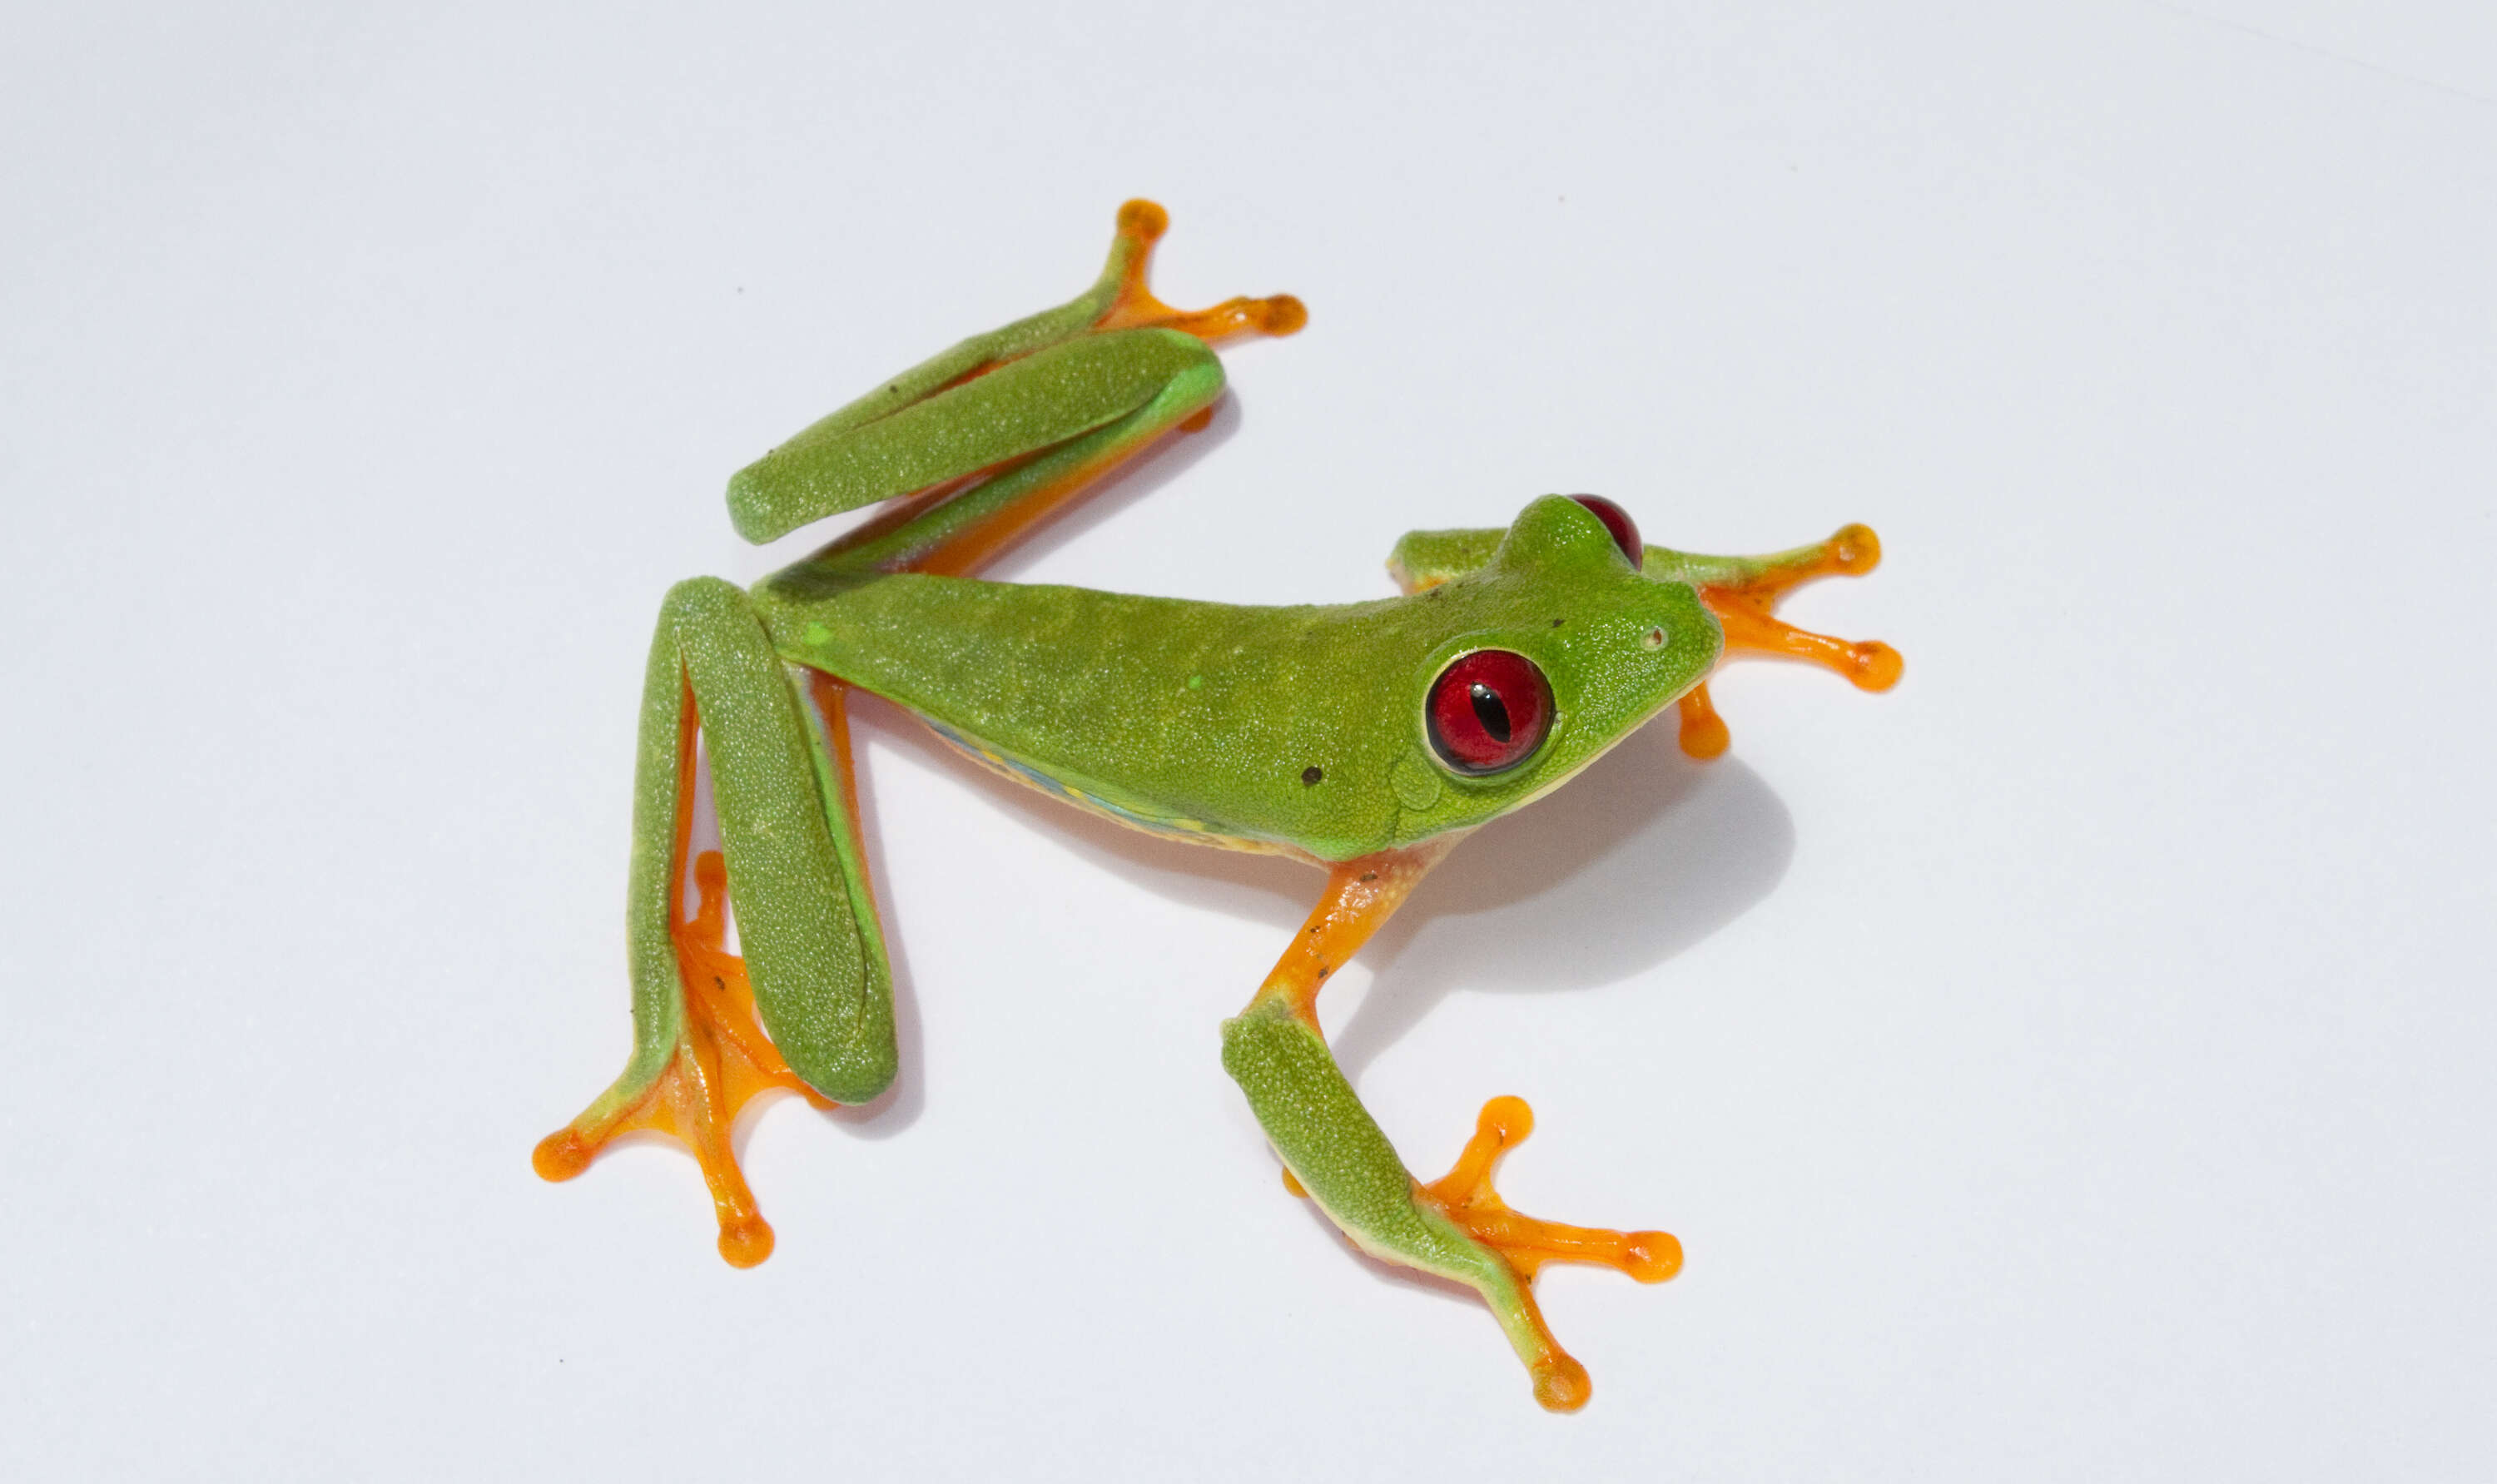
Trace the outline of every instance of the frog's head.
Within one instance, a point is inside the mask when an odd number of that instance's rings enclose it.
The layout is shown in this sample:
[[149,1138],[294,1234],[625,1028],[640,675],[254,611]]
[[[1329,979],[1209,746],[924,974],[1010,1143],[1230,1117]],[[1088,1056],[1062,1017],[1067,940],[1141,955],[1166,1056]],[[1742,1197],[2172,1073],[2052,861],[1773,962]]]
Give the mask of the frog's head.
[[1481,566],[1425,591],[1440,638],[1413,671],[1407,700],[1417,746],[1398,780],[1409,839],[1468,827],[1516,807],[1566,780],[1706,678],[1723,647],[1721,626],[1689,583],[1650,579],[1640,571],[1644,549],[1629,516],[1600,497],[1550,495],[1529,504]]

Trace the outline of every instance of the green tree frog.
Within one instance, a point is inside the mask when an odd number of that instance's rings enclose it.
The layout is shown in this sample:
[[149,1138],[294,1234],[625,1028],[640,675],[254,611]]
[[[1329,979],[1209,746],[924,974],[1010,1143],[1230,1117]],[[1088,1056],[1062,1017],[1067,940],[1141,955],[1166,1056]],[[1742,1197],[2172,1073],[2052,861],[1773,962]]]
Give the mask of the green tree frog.
[[[1334,1061],[1314,1015],[1318,993],[1449,850],[1480,824],[1539,798],[1677,702],[1686,751],[1712,756],[1726,744],[1703,682],[1729,650],[1822,662],[1876,691],[1899,677],[1895,650],[1800,632],[1771,616],[1775,599],[1808,578],[1870,570],[1880,548],[1864,526],[1766,557],[1705,556],[1644,544],[1625,511],[1596,495],[1538,497],[1507,528],[1407,533],[1388,563],[1403,596],[1334,606],[1248,607],[977,580],[970,575],[1105,473],[1175,430],[1203,426],[1225,383],[1211,343],[1243,333],[1292,334],[1307,315],[1289,295],[1178,312],[1149,292],[1145,267],[1167,215],[1139,200],[1122,207],[1106,269],[1077,300],[954,346],[809,426],[732,478],[727,498],[735,529],[756,543],[878,501],[891,509],[749,590],[708,577],[682,582],[664,598],[641,707],[627,906],[634,1050],[616,1083],[534,1152],[539,1174],[564,1181],[621,1131],[657,1129],[689,1145],[710,1184],[725,1260],[750,1267],[774,1242],[731,1152],[730,1125],[748,1097],[780,1087],[826,1105],[873,1099],[897,1072],[889,965],[860,836],[844,700],[858,686],[918,713],[940,739],[986,766],[1125,826],[1207,845],[1293,856],[1327,872],[1319,902],[1245,1008],[1222,1026],[1222,1060],[1283,1163],[1284,1179],[1369,1254],[1465,1284],[1482,1297],[1551,1409],[1583,1405],[1590,1381],[1543,1323],[1530,1284],[1545,1262],[1590,1262],[1660,1282],[1682,1263],[1673,1236],[1567,1226],[1512,1212],[1492,1186],[1494,1161],[1532,1128],[1523,1100],[1492,1099],[1451,1172],[1427,1184],[1412,1177]],[[697,735],[710,768],[721,849],[689,855]],[[732,901],[743,957],[723,947]]]

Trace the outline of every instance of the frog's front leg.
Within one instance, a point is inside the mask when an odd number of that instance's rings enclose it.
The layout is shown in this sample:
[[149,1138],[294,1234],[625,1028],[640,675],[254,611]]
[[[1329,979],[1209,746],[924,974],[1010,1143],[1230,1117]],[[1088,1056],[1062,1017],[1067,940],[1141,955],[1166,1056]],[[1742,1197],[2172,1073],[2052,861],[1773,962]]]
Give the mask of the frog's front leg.
[[1683,1254],[1674,1237],[1659,1231],[1625,1233],[1536,1220],[1509,1210],[1490,1184],[1499,1154],[1532,1130],[1532,1114],[1521,1098],[1496,1097],[1482,1108],[1475,1132],[1447,1177],[1426,1184],[1414,1180],[1344,1078],[1317,1028],[1313,1003],[1323,982],[1360,948],[1460,836],[1454,835],[1336,866],[1325,895],[1244,1012],[1224,1025],[1223,1060],[1286,1166],[1286,1179],[1367,1253],[1470,1286],[1482,1297],[1533,1376],[1535,1397],[1547,1408],[1566,1411],[1583,1405],[1591,1390],[1586,1371],[1555,1341],[1533,1297],[1532,1279],[1546,1261],[1575,1261],[1614,1267],[1644,1282],[1661,1281],[1678,1272]]
[[[536,1148],[534,1166],[548,1180],[570,1179],[616,1134],[647,1128],[685,1142],[700,1161],[717,1212],[721,1255],[741,1268],[763,1261],[774,1242],[737,1165],[729,1135],[741,1105],[767,1087],[797,1090],[822,1106],[869,1100],[891,1081],[896,1065],[889,971],[854,822],[845,728],[800,693],[810,678],[778,658],[743,591],[715,578],[681,583],[666,597],[646,678],[636,778],[628,922],[635,1046],[624,1073],[578,1118]],[[691,819],[696,731],[704,740],[723,851],[694,862],[702,907],[690,918],[680,910]],[[743,960],[724,952],[721,890],[734,893]],[[827,684],[817,691],[837,709],[840,692]]]

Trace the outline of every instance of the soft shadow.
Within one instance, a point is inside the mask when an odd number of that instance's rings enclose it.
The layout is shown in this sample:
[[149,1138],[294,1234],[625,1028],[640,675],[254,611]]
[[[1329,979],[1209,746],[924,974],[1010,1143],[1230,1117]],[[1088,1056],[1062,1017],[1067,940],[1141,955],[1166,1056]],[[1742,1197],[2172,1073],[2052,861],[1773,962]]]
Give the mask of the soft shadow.
[[1794,840],[1791,816],[1758,774],[1735,758],[1697,764],[1680,752],[1671,720],[1642,729],[1545,801],[1485,826],[1453,852],[1364,951],[1375,980],[1351,1018],[1331,1040],[1339,1062],[1351,1080],[1455,989],[1537,992],[1591,988],[1629,978],[1666,961],[1732,921],[1772,892],[1791,862]]
[[[1636,733],[1550,797],[1484,827],[1453,852],[1364,951],[1374,983],[1331,1044],[1351,1080],[1455,989],[1534,992],[1590,988],[1632,977],[1698,942],[1765,898],[1786,871],[1794,845],[1791,817],[1758,774],[1735,758],[1696,764],[1680,753],[1670,720]],[[1304,863],[1161,839],[1080,811],[963,759],[892,704],[859,695],[851,718],[913,749],[950,778],[1134,885],[1174,900],[1273,927],[1278,954],[1316,899],[1323,878]]]

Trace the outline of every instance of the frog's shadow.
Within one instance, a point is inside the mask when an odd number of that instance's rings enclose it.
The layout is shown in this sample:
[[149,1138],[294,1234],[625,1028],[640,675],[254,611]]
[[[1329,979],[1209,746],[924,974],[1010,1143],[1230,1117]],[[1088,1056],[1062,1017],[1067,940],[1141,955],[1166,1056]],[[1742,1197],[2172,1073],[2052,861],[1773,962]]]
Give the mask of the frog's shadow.
[[[1636,733],[1547,799],[1483,827],[1439,865],[1360,955],[1374,981],[1330,1043],[1350,1081],[1458,987],[1507,992],[1588,988],[1615,982],[1660,963],[1728,924],[1773,891],[1791,860],[1792,819],[1766,782],[1736,758],[1697,764],[1678,751],[1667,723]],[[853,721],[916,753],[958,781],[1134,884],[1173,900],[1273,925],[1277,954],[1316,899],[1323,878],[1303,863],[1170,841],[1121,827],[1002,779],[936,742],[899,708],[854,691]],[[1086,500],[1001,560],[990,576],[1008,581],[1039,556],[1082,536],[1172,482],[1240,431],[1239,399],[1224,396],[1203,431],[1167,443],[1110,475]],[[890,939],[901,1070],[896,1089],[868,1104],[830,1115],[869,1137],[887,1137],[914,1123],[923,1104],[917,1004],[905,943]],[[861,812],[871,878],[886,879],[869,765],[861,767]],[[1218,1000],[1223,1015],[1245,1000],[1265,969],[1262,963]]]
[[[1483,827],[1452,852],[1361,953],[1374,981],[1330,1043],[1351,1081],[1457,988],[1509,993],[1581,989],[1614,983],[1656,966],[1733,921],[1775,888],[1790,862],[1794,841],[1791,816],[1757,774],[1734,758],[1697,764],[1680,753],[1668,723],[1637,732],[1550,797]],[[914,752],[971,791],[1069,844],[1078,855],[1165,898],[1273,925],[1278,954],[1316,899],[1324,878],[1304,863],[1164,840],[1080,811],[963,759],[883,703],[869,699],[853,708],[853,718]],[[1218,1013],[1227,1015],[1254,990],[1264,964],[1221,995]]]
[[[1436,869],[1356,960],[1373,969],[1372,983],[1330,1044],[1350,1082],[1458,987],[1504,992],[1583,989],[1617,982],[1661,963],[1735,920],[1778,886],[1795,846],[1791,815],[1762,778],[1736,758],[1697,764],[1678,751],[1668,723],[1637,732],[1547,799],[1483,827]],[[851,721],[874,739],[909,749],[962,785],[1130,882],[1168,899],[1273,926],[1276,954],[1306,916],[1323,881],[1312,868],[1286,859],[1209,849],[1136,833],[1002,779],[938,742],[900,708],[854,691]],[[1239,431],[1238,399],[1223,397],[1204,432],[1154,451],[1125,468],[991,575],[1003,580],[1158,489]],[[906,943],[889,938],[901,1068],[895,1089],[867,1104],[828,1115],[865,1137],[887,1138],[914,1123],[924,1106],[920,1023]],[[1460,1285],[1368,1256],[1310,1207],[1309,1216],[1382,1280],[1471,1303]],[[887,879],[868,749],[860,748],[860,808],[871,878]],[[1231,1014],[1264,973],[1263,962],[1221,992],[1213,1014]]]

